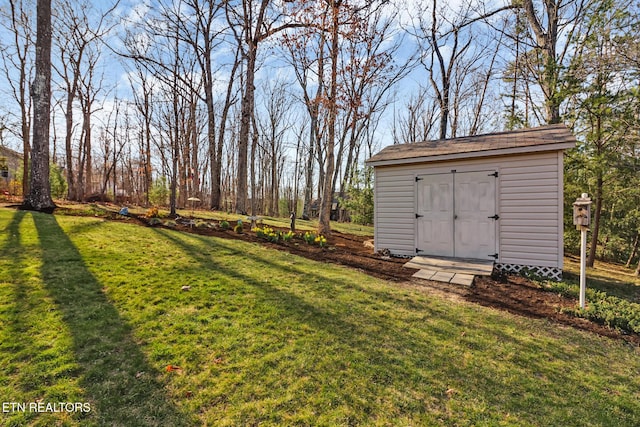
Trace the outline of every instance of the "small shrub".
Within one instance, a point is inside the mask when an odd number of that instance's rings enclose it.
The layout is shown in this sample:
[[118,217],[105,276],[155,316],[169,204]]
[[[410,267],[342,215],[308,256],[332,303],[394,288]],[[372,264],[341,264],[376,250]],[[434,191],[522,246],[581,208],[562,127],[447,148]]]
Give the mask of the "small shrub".
[[220,221],[219,225],[222,230],[226,230],[229,229],[230,226],[228,222],[224,220],[222,221]]
[[158,218],[159,216],[159,211],[157,207],[153,207],[149,209],[148,209],[144,216],[149,219],[152,218]]
[[159,218],[155,217],[154,218],[150,218],[148,222],[150,226],[154,226],[157,225],[162,224],[162,222]]
[[171,228],[175,228],[177,225],[176,221],[172,220],[169,220],[163,223],[167,227]]
[[243,225],[242,220],[238,220],[236,225],[234,227],[234,232],[238,234],[242,234],[243,232]]
[[545,278],[531,269],[524,267],[519,273],[519,275],[532,281],[540,283],[545,281]]

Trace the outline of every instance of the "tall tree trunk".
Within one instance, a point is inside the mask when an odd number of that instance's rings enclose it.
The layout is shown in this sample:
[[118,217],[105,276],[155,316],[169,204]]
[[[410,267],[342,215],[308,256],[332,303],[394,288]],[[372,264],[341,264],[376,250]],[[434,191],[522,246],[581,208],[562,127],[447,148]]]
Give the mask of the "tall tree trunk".
[[[144,155],[145,161],[144,170],[145,184],[144,188],[145,192],[145,205],[149,207],[149,193],[153,185],[152,178],[151,153],[151,114],[149,113],[144,119],[145,123],[145,139],[144,143],[145,151]],[[150,112],[150,106],[148,101],[148,97],[145,93],[145,108]]]
[[215,156],[216,161],[215,168],[213,164],[211,169],[212,179],[211,209],[222,209],[222,159],[227,120],[229,112],[233,103],[233,90],[236,72],[241,62],[239,59],[239,48],[237,49],[235,59],[229,79],[225,100],[221,116]]
[[593,267],[596,256],[596,253],[598,241],[600,227],[600,223],[602,208],[603,179],[601,172],[598,172],[598,175],[596,183],[595,205],[593,222],[592,237],[591,245],[587,262],[587,267]]
[[311,218],[311,213],[310,209],[313,195],[313,180],[314,164],[315,146],[316,144],[314,136],[315,131],[314,130],[315,122],[317,122],[317,118],[312,117],[309,135],[309,150],[305,170],[305,183],[302,218]]
[[22,184],[23,196],[29,193],[29,180],[28,176],[29,166],[29,162],[31,146],[29,141],[30,139],[30,125],[29,114],[26,97],[26,90],[27,78],[23,65],[20,72],[20,86],[21,96],[24,101],[21,107],[21,112],[23,147],[23,175]]
[[[85,155],[84,144],[79,144],[78,155],[78,171],[76,183],[76,196],[77,200],[83,200],[84,196],[84,186],[85,160],[86,156]],[[84,142],[84,128],[81,134],[80,140]]]
[[235,213],[246,214],[247,210],[246,205],[248,189],[247,180],[247,162],[249,141],[254,108],[254,100],[255,88],[254,84],[255,78],[255,71],[257,55],[257,45],[254,43],[250,43],[247,57],[245,91],[242,100],[240,130],[238,144],[237,171],[237,185],[235,206]]
[[331,5],[332,13],[331,36],[331,83],[329,101],[328,132],[326,150],[324,187],[323,188],[320,213],[318,227],[318,233],[326,236],[331,234],[330,223],[330,217],[333,199],[333,176],[335,167],[334,152],[336,128],[337,110],[337,79],[338,59],[339,37],[339,10],[342,0],[332,0]]
[[638,249],[640,242],[640,233],[636,233],[636,234],[630,255],[626,263],[626,267],[629,268],[638,251]]
[[85,170],[85,189],[83,199],[84,200],[93,193],[92,182],[92,156],[91,152],[92,148],[91,133],[91,111],[90,113],[91,104],[87,98],[87,110],[84,115],[84,121],[83,125],[85,128],[84,137],[85,153],[86,157]]
[[[258,133],[257,124],[254,117],[253,119],[252,117],[253,129],[251,141],[251,158],[250,163],[251,185],[251,191],[250,214],[253,216],[257,215],[256,206],[257,191],[255,166],[256,164],[256,152],[258,144]],[[263,172],[265,168],[261,168]]]
[[51,90],[51,0],[37,0],[37,27],[35,79],[32,88],[32,93],[34,104],[33,137],[31,156],[31,169],[29,193],[23,202],[26,207],[39,211],[51,211],[56,207],[51,197],[49,174],[49,134]]
[[67,96],[65,118],[66,129],[65,140],[65,146],[68,192],[67,196],[69,200],[76,200],[75,181],[73,163],[72,140],[73,116],[73,96],[70,90]]
[[[545,105],[545,118],[548,124],[555,124],[560,123],[560,103],[562,98],[559,94],[558,84],[560,68],[556,52],[558,37],[559,12],[561,8],[560,2],[555,0],[548,0],[544,2],[544,7],[545,19],[541,20],[537,17],[537,12],[532,0],[524,0],[522,4],[527,19],[536,40],[537,46],[542,52],[542,61],[540,75],[536,77],[543,93]],[[547,28],[542,27],[546,24]]]

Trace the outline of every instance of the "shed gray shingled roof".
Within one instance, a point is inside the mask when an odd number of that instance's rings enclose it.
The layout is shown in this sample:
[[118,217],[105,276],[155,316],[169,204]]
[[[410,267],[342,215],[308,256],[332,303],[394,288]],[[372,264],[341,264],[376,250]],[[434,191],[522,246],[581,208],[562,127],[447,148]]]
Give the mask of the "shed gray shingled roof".
[[388,146],[367,160],[368,164],[374,166],[413,163],[427,161],[431,162],[469,157],[483,157],[532,152],[562,150],[575,146],[576,139],[566,126],[561,124],[498,133],[406,144],[400,144]]

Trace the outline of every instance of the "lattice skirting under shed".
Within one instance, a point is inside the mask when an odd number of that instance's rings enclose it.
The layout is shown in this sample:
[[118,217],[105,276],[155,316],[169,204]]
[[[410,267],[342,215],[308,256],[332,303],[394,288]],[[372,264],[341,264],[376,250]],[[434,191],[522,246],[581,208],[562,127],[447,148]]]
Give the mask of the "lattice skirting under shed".
[[519,274],[525,269],[539,276],[558,281],[562,281],[562,269],[553,267],[532,266],[520,265],[497,263],[494,268],[505,273]]

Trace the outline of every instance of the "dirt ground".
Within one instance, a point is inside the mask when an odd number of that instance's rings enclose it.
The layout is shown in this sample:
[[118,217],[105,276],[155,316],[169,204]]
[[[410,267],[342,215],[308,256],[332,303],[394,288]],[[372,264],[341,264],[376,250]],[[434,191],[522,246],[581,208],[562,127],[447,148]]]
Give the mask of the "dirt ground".
[[[311,246],[298,239],[288,243],[271,243],[259,238],[252,232],[238,234],[231,230],[223,230],[219,228],[205,228],[191,227],[178,224],[175,229],[185,232],[255,242],[275,249],[282,250],[317,261],[334,263],[350,267],[369,275],[396,283],[399,286],[408,286],[424,292],[455,300],[462,300],[532,318],[543,318],[559,324],[622,340],[640,347],[640,334],[625,334],[596,323],[560,312],[562,307],[575,307],[578,302],[574,299],[566,298],[554,293],[545,291],[533,282],[519,276],[477,277],[471,287],[411,278],[416,270],[403,267],[408,259],[385,256],[373,253],[373,249],[365,244],[368,238],[334,231],[328,238],[326,247]],[[148,226],[147,219],[131,216],[138,224]],[[117,214],[114,213],[106,217],[117,218]],[[73,214],[60,208],[61,213]]]

